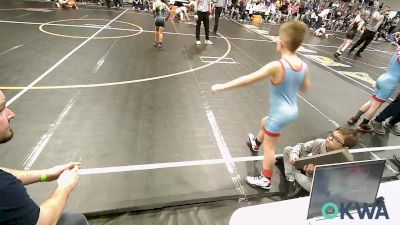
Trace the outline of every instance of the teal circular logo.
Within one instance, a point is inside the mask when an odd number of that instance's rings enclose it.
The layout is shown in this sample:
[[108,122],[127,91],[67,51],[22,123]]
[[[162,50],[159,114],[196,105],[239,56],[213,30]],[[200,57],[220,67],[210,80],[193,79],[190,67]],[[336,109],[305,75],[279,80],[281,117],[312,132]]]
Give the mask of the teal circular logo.
[[327,219],[332,219],[336,217],[339,212],[339,210],[336,204],[332,202],[329,202],[324,204],[321,210],[323,216]]

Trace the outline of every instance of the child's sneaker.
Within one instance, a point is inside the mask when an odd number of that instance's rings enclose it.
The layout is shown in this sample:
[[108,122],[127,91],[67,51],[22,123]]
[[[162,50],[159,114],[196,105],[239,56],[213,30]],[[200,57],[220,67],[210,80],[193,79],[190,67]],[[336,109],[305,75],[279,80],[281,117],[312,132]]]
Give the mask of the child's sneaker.
[[353,125],[357,123],[358,119],[354,117],[352,117],[346,122],[350,125]]
[[341,55],[337,52],[336,51],[333,55],[336,60],[340,60],[339,56]]
[[256,187],[261,188],[265,190],[270,190],[271,188],[271,183],[270,179],[266,177],[261,173],[257,176],[248,176],[245,178],[245,182],[249,185],[253,187]]
[[359,124],[361,125],[357,126],[356,130],[362,132],[370,133],[373,132],[373,128],[368,124]]
[[251,148],[252,150],[257,152],[258,150],[259,152],[259,145],[258,147],[255,141],[255,136],[251,133],[249,133],[248,136],[249,141],[251,145]]

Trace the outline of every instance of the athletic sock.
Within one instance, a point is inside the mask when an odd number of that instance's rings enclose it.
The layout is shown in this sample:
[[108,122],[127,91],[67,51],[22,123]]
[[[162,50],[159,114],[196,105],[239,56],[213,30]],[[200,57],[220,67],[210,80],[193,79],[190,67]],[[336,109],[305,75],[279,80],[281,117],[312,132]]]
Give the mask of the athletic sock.
[[365,112],[363,112],[359,110],[354,117],[354,118],[358,120]]
[[367,125],[368,124],[370,120],[364,119],[360,125]]
[[263,143],[261,142],[260,142],[256,139],[258,138],[255,138],[255,142],[258,147]]
[[272,170],[264,169],[263,168],[262,173],[263,175],[271,180],[273,173],[273,171]]

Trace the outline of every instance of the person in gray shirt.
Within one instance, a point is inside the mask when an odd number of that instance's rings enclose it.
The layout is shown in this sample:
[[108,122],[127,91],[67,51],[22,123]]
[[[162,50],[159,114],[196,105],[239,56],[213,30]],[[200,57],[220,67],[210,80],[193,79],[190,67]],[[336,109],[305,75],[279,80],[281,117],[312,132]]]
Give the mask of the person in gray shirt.
[[[302,188],[309,192],[311,188],[312,178],[313,173],[316,165],[310,164],[306,165],[303,169],[303,172],[295,168],[295,163],[296,159],[310,155],[315,155],[345,148],[351,148],[357,145],[359,141],[358,137],[357,132],[352,129],[348,128],[344,128],[340,127],[333,131],[329,135],[326,139],[317,139],[309,141],[305,143],[299,143],[294,146],[288,146],[284,148],[283,161],[285,172],[286,179],[289,184],[289,188],[287,196],[289,198],[293,198],[299,193]],[[278,163],[282,158],[277,157]]]
[[359,40],[353,45],[349,51],[349,54],[353,51],[360,45],[364,42],[363,46],[356,52],[355,56],[361,57],[360,53],[361,54],[373,39],[380,25],[384,19],[384,16],[385,12],[390,8],[388,7],[380,7],[379,11],[373,13],[368,24],[367,25],[365,30]]

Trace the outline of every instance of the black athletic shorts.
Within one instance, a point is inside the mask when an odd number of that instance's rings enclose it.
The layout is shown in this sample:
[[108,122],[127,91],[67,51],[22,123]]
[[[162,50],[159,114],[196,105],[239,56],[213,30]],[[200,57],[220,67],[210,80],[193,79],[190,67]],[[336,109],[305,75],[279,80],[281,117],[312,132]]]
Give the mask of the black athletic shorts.
[[356,34],[356,31],[354,30],[349,30],[346,34],[346,39],[350,39],[353,40]]

